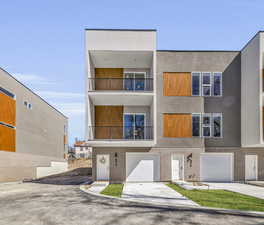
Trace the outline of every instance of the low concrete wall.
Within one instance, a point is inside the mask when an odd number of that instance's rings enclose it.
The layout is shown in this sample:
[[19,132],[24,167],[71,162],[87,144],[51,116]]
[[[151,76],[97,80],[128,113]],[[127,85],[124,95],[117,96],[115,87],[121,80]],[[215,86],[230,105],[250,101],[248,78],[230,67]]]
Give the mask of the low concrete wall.
[[52,175],[55,174],[66,172],[68,169],[68,163],[66,162],[51,162],[51,166],[47,167],[37,167],[36,170],[36,178],[39,178]]
[[51,162],[57,162],[66,163],[64,159],[57,158],[53,157],[49,157],[37,155],[11,152],[0,151],[0,182],[6,182],[19,181],[24,179],[28,179],[37,178],[37,167],[49,167],[51,166]]

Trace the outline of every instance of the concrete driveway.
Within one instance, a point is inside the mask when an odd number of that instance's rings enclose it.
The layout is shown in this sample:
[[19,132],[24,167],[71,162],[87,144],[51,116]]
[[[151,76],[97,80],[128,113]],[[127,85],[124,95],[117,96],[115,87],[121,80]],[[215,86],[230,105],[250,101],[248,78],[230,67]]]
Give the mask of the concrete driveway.
[[162,204],[171,205],[192,205],[194,206],[198,204],[196,203],[181,195],[181,194],[170,188],[163,183],[126,183],[124,186],[123,191],[122,198],[144,202],[149,202]]
[[264,199],[264,187],[260,187],[252,185],[237,183],[205,183],[208,184],[210,187],[210,189],[224,189],[229,191],[236,192],[247,195],[262,199]]
[[141,224],[148,225],[159,224],[164,225],[181,224],[196,225],[223,224],[236,225],[263,224],[264,216],[252,215],[250,216],[232,213],[228,214],[221,211],[183,207],[176,207],[172,208],[157,206],[153,206],[141,203],[134,203],[101,197],[96,197],[85,193],[80,190],[78,185],[56,185],[33,183],[12,183],[8,184],[0,184],[0,225],[95,225],[108,225],[112,224],[117,225],[134,225]]

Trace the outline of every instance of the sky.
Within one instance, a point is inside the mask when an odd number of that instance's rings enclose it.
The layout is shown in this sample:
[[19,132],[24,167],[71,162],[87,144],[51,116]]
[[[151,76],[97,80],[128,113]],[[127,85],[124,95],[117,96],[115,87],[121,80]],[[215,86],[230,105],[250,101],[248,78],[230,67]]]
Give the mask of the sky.
[[131,1],[121,0],[107,0],[103,1],[97,0],[45,0],[40,1],[32,0],[2,0],[0,6],[0,67],[6,70],[63,113],[69,117],[69,140],[72,145],[75,138],[83,139],[85,123],[84,115],[85,111],[84,104],[85,57],[84,40],[84,28],[147,29],[157,29],[157,49],[164,50],[168,49],[179,50],[239,50],[260,30],[264,30],[264,0],[223,0],[219,1],[207,0],[135,0]]

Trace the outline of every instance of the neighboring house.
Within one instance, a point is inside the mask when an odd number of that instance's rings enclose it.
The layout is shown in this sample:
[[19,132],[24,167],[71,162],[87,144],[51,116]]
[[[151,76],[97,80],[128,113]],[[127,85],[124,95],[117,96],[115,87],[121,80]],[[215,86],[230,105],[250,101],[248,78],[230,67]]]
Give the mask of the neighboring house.
[[75,158],[79,159],[80,158],[91,158],[92,150],[92,148],[87,146],[85,143],[85,141],[80,141],[76,140],[74,144],[74,152]]
[[40,97],[25,86],[4,70],[0,68],[0,182],[15,181],[19,180],[35,178],[67,170],[67,163],[64,159],[64,155],[67,151],[67,133],[68,119],[61,113],[50,105]]
[[130,30],[86,29],[86,38],[87,89],[86,108],[86,136],[87,142],[93,149],[93,180],[128,181],[159,181],[182,180],[220,181],[224,182],[264,179],[263,103],[264,33],[260,32],[240,51],[194,51],[156,50],[156,30]]

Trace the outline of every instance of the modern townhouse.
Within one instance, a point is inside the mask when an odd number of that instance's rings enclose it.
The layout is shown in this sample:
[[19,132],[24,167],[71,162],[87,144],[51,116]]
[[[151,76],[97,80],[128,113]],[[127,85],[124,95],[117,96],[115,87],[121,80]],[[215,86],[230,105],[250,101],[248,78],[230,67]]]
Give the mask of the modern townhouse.
[[66,153],[68,144],[67,139],[68,119],[61,113],[50,105],[4,70],[0,68],[0,182],[5,182],[36,178],[43,176],[65,171],[67,170],[67,163],[64,159],[64,153]]
[[113,182],[189,180],[214,181],[238,181],[264,179],[263,105],[264,33],[260,32],[240,51],[190,51],[156,50],[156,30],[124,30],[102,29],[85,29],[87,75],[86,86],[86,141],[93,149],[93,180],[109,180]]

